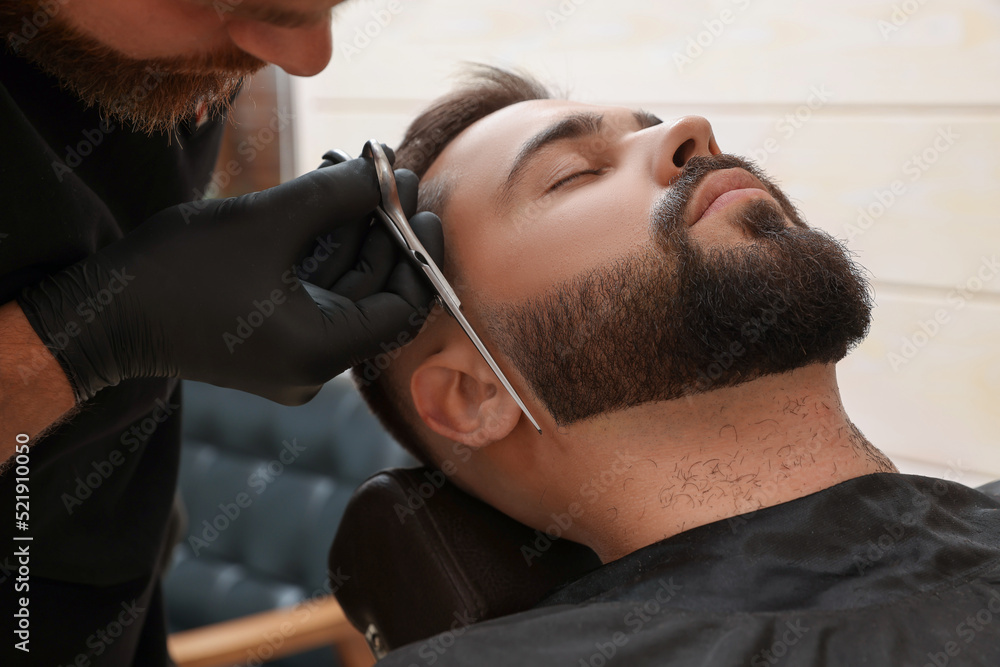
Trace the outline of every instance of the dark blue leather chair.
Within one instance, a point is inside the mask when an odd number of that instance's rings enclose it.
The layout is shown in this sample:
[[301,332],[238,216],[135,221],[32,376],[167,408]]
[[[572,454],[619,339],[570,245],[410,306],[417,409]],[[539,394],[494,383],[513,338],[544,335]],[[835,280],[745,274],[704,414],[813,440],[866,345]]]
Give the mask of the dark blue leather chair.
[[[171,632],[213,624],[292,604],[331,593],[326,558],[345,507],[356,487],[377,470],[416,463],[383,431],[345,374],[328,383],[314,400],[303,406],[285,407],[247,393],[186,381],[183,390],[183,438],[179,490],[187,515],[187,526],[173,555],[173,565],[163,582]],[[332,650],[320,649],[267,663],[287,667],[331,667],[339,664]],[[260,657],[267,657],[266,646],[261,646]]]

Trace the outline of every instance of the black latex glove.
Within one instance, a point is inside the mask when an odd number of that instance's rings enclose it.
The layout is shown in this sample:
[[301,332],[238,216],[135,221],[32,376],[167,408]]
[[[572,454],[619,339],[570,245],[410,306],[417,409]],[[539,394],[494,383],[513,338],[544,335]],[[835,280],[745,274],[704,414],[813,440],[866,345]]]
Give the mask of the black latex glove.
[[[380,196],[373,161],[361,158],[327,166],[265,191],[229,199],[185,204],[164,210],[112,245],[21,293],[17,300],[32,326],[60,362],[80,404],[101,389],[136,377],[179,377],[247,391],[289,405],[308,402],[326,381],[357,362],[391,348],[404,332],[414,335],[428,312],[433,294],[423,274],[406,260],[380,220],[370,223]],[[438,263],[444,249],[439,219],[424,212],[411,218],[412,227]],[[416,208],[417,178],[411,171],[396,171],[401,202],[409,216]]]

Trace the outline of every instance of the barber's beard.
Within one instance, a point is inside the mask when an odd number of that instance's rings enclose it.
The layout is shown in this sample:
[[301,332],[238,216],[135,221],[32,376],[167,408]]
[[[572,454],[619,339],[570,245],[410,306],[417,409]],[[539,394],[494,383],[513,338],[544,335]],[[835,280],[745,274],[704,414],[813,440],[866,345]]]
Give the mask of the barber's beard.
[[168,58],[135,59],[125,55],[68,25],[60,13],[61,3],[33,0],[7,0],[0,4],[0,34],[6,46],[58,80],[61,85],[77,94],[88,107],[96,105],[103,116],[148,133],[172,131],[181,122],[202,111],[212,118],[228,111],[233,98],[248,76],[267,64],[263,61],[233,47],[223,52]]
[[[844,246],[824,232],[807,227],[784,194],[751,163],[732,155],[693,158],[652,212],[652,242],[647,250],[587,273],[526,302],[480,304],[491,337],[522,374],[559,425],[655,401],[664,401],[735,385],[811,364],[837,362],[867,334],[872,304],[866,277]],[[779,204],[760,198],[743,205],[734,220],[750,239],[727,247],[703,247],[691,237],[681,215],[697,184],[710,171],[739,166],[759,177]]]

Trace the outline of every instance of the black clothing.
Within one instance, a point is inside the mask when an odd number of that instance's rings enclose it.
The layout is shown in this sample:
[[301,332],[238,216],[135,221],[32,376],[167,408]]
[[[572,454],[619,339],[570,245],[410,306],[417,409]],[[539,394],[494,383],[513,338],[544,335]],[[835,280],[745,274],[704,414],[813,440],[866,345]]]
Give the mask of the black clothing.
[[879,473],[853,479],[794,501],[691,529],[607,564],[554,592],[534,609],[446,633],[390,653],[379,666],[439,665],[593,666],[733,666],[808,665],[814,667],[1000,665],[1000,500],[953,482],[910,475]]
[[[180,385],[173,379],[137,379],[103,390],[75,416],[30,449],[30,518],[27,532],[14,531],[15,476],[9,472],[0,478],[0,612],[0,663],[59,665],[72,662],[78,654],[90,655],[90,665],[165,664],[164,626],[157,581],[159,563],[176,485],[180,438]],[[0,49],[0,118],[5,139],[0,143],[0,304],[13,300],[20,290],[113,242],[165,207],[200,198],[220,148],[222,120],[182,126],[173,136],[139,134],[101,117],[30,64]],[[23,596],[30,600],[30,655],[12,650],[12,616],[16,600]],[[13,553],[24,544],[30,545],[30,580],[28,591],[15,590],[18,565]],[[133,617],[110,645],[89,638],[124,615]],[[88,309],[100,309],[101,303],[80,305],[81,324],[86,322]],[[13,542],[13,533],[32,536],[32,542]],[[18,370],[30,376],[31,367]]]

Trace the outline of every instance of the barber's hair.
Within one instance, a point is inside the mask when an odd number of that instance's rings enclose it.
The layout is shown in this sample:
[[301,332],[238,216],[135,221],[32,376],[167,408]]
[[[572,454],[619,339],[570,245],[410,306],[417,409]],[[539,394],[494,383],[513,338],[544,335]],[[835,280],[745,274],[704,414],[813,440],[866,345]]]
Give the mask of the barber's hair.
[[[449,143],[463,131],[477,121],[503,108],[525,101],[549,99],[554,96],[544,85],[528,75],[485,65],[472,65],[456,89],[436,100],[411,123],[402,142],[396,150],[394,167],[409,169],[421,178]],[[410,453],[426,465],[436,466],[416,426],[419,417],[410,406],[405,387],[395,387],[391,353],[383,353],[378,357],[360,363],[351,368],[355,383],[370,408],[390,434]],[[420,185],[419,208],[442,216],[449,184],[438,182]],[[442,271],[449,273],[447,250]]]

